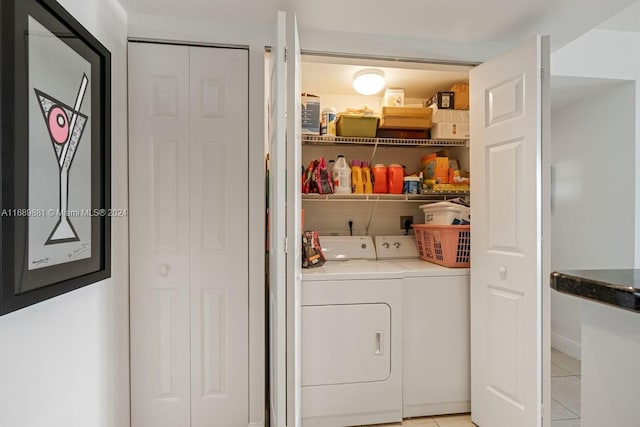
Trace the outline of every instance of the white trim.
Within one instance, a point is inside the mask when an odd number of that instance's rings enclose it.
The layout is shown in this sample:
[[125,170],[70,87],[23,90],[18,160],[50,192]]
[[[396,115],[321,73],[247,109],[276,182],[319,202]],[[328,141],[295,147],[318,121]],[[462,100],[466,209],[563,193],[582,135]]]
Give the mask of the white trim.
[[581,344],[560,335],[556,333],[551,333],[551,347],[560,351],[576,359],[581,360]]
[[263,427],[265,426],[264,422],[253,422],[248,424],[248,427]]

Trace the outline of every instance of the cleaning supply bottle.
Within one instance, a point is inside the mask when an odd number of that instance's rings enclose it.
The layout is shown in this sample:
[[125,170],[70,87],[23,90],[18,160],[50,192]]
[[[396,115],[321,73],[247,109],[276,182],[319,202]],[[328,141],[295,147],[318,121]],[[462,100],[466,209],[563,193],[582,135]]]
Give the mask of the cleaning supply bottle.
[[328,161],[328,165],[327,168],[328,174],[331,180],[333,181],[333,168],[335,164],[335,161],[332,159]]
[[404,168],[399,164],[390,164],[387,168],[387,192],[391,194],[401,194],[403,189],[404,179]]
[[372,167],[373,183],[373,193],[384,194],[388,193],[387,186],[387,167],[383,164],[377,164]]
[[352,192],[355,194],[364,194],[364,186],[362,173],[362,169],[359,160],[352,160],[351,165],[351,174]]
[[343,155],[339,155],[333,169],[334,194],[351,194],[352,190],[351,183],[351,170],[348,165]]
[[373,187],[371,177],[371,171],[369,167],[369,163],[366,161],[362,161],[361,164],[362,175],[363,187],[363,192],[366,194],[373,194]]

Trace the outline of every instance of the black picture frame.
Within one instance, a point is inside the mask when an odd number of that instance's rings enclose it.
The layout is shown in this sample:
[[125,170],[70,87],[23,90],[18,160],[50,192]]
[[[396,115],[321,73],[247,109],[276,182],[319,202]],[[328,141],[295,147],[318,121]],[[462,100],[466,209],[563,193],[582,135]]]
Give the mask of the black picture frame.
[[[0,221],[0,316],[110,277],[111,267],[111,53],[70,14],[54,0],[1,0],[0,5],[0,199],[2,215]],[[61,89],[70,78],[76,83],[73,91]],[[46,240],[37,233],[52,229]],[[60,203],[42,205],[53,196]],[[44,133],[50,139],[38,137]],[[34,87],[36,79],[41,87]],[[57,171],[54,179],[50,171]]]

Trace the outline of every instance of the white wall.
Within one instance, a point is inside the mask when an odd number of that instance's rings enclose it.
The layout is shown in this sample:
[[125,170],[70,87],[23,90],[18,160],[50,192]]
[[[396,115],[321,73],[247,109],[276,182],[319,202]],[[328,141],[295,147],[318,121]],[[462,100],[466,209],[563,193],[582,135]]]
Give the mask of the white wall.
[[[609,198],[612,194],[619,195],[634,206],[627,206],[626,215],[633,211],[633,218],[627,220],[627,227],[622,242],[622,247],[627,247],[629,238],[634,240],[631,261],[628,253],[617,260],[609,257],[609,249],[603,252],[602,260],[608,262],[599,267],[640,267],[640,187],[637,183],[640,169],[640,110],[635,107],[640,99],[640,86],[636,83],[640,75],[640,57],[629,53],[637,51],[640,46],[640,33],[594,29],[551,54],[551,76],[573,76],[591,78],[628,80],[636,82],[635,88],[627,86],[627,91],[634,93],[633,102],[623,114],[632,114],[633,132],[631,136],[631,146],[625,154],[618,156],[627,164],[631,159],[635,173],[630,180],[622,183],[627,189],[624,193],[616,186],[613,192],[610,187],[602,187],[606,181],[596,182],[602,197]],[[564,350],[575,356],[581,342],[580,335],[580,302],[575,298],[563,295],[553,291],[552,296],[552,345]],[[552,248],[552,268],[577,268],[590,266],[598,268],[592,264],[597,249],[578,240],[575,245],[576,249],[573,254],[568,243],[563,251],[556,247]],[[562,116],[560,112],[557,118],[555,113],[552,119],[552,126],[556,134],[552,136],[552,147],[554,156],[560,155],[563,145],[557,122]],[[617,129],[614,134],[616,138],[608,136],[603,140],[592,141],[589,147],[602,150],[601,154],[609,153],[609,145],[619,143]],[[596,121],[581,119],[577,128],[594,126]],[[555,219],[554,233],[563,233],[560,223]],[[585,254],[585,259],[576,259],[578,246]],[[552,233],[552,244],[559,244],[559,237]],[[582,152],[586,144],[578,144],[576,153]],[[564,220],[565,226],[571,221]],[[604,227],[600,226],[598,232]]]
[[[640,77],[640,55],[635,54],[640,48],[640,33],[604,30],[593,30],[553,53],[551,63],[551,73],[555,76],[570,76],[630,80],[637,81]],[[635,219],[633,232],[635,236],[634,259],[634,268],[640,268],[640,185],[636,185],[633,192],[635,203]],[[640,172],[640,131],[635,131],[635,169]],[[640,130],[640,108],[635,108],[634,112],[635,116],[636,129]],[[640,101],[640,85],[636,84],[635,93],[636,101]],[[636,182],[640,175],[636,174]]]
[[[0,427],[125,427],[129,425],[128,295],[128,222],[126,218],[112,218],[112,274],[111,278],[7,315],[0,317],[0,403]],[[112,52],[112,207],[127,208],[126,55],[127,15],[116,0],[58,0],[63,6]]]
[[[628,268],[633,265],[634,249],[634,237],[632,232],[634,222],[635,142],[635,83],[626,81],[603,86],[599,91],[591,92],[569,104],[552,110],[551,132],[552,166],[551,270],[618,268]],[[576,298],[553,291],[551,319],[552,325],[552,346],[579,358],[581,341],[581,322],[580,301]],[[577,79],[588,82],[594,79]]]

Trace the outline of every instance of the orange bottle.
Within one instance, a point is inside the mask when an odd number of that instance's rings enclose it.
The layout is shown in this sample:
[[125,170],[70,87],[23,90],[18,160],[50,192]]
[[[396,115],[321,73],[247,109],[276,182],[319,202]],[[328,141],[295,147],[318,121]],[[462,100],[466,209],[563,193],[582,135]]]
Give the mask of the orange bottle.
[[402,194],[404,183],[404,169],[401,165],[397,164],[392,164],[388,166],[387,171],[388,183],[387,187],[388,193],[393,194]]
[[377,164],[372,168],[373,176],[373,193],[384,194],[388,193],[387,184],[387,167],[383,164]]

